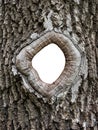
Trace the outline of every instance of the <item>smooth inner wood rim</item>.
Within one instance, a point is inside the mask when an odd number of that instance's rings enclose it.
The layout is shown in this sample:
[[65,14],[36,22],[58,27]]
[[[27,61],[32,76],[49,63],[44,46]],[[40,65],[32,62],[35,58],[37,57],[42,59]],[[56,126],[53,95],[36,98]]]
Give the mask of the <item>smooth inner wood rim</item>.
[[[81,57],[79,52],[70,39],[64,35],[60,33],[57,33],[53,31],[52,31],[45,34],[38,39],[33,42],[28,46],[22,49],[22,50],[17,56],[16,60],[16,64],[17,68],[21,71],[21,73],[27,76],[28,80],[28,81],[33,88],[44,95],[52,94],[56,91],[63,88],[65,85],[65,87],[71,85],[77,74],[79,66],[80,66]],[[32,66],[32,58],[42,49],[46,46],[52,43],[53,43],[57,45],[63,52],[65,56],[66,60],[66,63],[63,71],[57,80],[51,84],[48,84],[42,81],[39,76],[35,69]],[[27,65],[22,65],[25,64]]]

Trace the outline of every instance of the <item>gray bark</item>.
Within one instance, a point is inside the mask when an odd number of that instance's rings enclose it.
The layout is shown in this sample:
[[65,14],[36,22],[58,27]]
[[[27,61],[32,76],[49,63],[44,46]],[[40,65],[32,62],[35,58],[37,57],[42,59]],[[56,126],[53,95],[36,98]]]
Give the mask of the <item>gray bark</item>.
[[[0,3],[0,130],[97,130],[98,128],[98,1],[96,0],[34,0],[1,0]],[[25,87],[21,74],[17,68],[15,61],[16,56],[20,53],[23,48],[30,44],[34,40],[40,36],[50,30],[56,30],[59,32],[70,36],[85,53],[87,63],[82,66],[82,72],[84,68],[84,71],[79,79],[79,82],[69,89],[67,93],[56,96],[52,98],[45,97],[35,90],[32,92]]]

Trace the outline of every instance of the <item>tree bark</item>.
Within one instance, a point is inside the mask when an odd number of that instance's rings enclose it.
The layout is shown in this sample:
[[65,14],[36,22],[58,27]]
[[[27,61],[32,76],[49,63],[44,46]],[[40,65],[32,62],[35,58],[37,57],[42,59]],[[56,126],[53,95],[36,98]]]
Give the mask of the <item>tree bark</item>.
[[[96,0],[35,0],[1,0],[0,3],[0,130],[98,130],[98,1]],[[80,77],[78,82],[66,92],[61,93],[61,96],[58,95],[52,98],[45,97],[35,90],[31,92],[25,85],[23,80],[21,74],[17,68],[15,59],[22,49],[28,45],[44,33],[50,30],[55,30],[63,34],[67,35],[73,39],[85,54],[87,63],[83,67],[84,71]]]

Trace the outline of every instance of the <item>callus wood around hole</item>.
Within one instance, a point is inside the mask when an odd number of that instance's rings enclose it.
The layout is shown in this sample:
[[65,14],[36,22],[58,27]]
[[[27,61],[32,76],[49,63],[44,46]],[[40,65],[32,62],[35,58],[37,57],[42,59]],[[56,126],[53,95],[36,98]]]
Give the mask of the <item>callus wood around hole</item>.
[[[58,94],[62,91],[66,91],[66,89],[70,88],[70,87],[75,81],[75,79],[79,72],[79,68],[81,63],[81,55],[79,51],[74,44],[72,40],[68,37],[60,33],[54,32],[55,31],[51,31],[49,32],[48,32],[36,40],[34,41],[29,45],[22,49],[18,55],[17,54],[16,61],[16,65],[21,74],[25,76],[27,80],[29,85],[36,91],[42,95],[45,96],[53,96]],[[38,74],[34,68],[32,66],[32,58],[42,49],[46,46],[52,43],[53,43],[57,45],[62,50],[64,54],[66,59],[66,63],[63,71],[59,77],[54,83],[50,84],[45,83],[42,81],[41,80]]]

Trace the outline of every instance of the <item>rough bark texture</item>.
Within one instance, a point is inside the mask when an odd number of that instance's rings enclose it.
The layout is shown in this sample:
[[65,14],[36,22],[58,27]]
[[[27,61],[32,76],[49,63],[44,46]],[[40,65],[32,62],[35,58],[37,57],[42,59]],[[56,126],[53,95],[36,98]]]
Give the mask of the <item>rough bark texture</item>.
[[[98,130],[98,1],[96,0],[1,0],[0,3],[0,130]],[[81,76],[81,82],[77,83],[73,89],[71,87],[69,90],[64,96],[55,97],[55,100],[51,99],[47,100],[44,100],[43,96],[40,96],[35,93],[31,92],[26,89],[24,85],[20,74],[17,70],[15,64],[15,58],[17,55],[23,48],[31,43],[32,39],[36,39],[36,37],[45,31],[51,30],[54,29],[66,34],[73,38],[78,44],[85,52],[87,57],[88,69],[86,74]],[[84,72],[86,68],[84,66]]]

